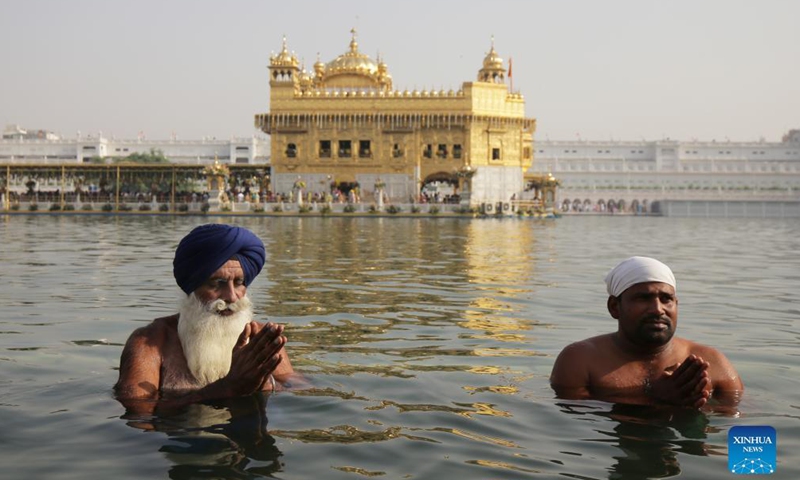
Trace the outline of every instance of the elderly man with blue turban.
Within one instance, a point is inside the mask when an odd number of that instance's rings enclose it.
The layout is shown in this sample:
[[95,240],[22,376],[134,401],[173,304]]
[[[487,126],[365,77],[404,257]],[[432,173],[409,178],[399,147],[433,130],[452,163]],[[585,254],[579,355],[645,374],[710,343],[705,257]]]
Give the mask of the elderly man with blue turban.
[[726,406],[736,405],[744,388],[741,379],[729,360],[715,348],[674,336],[678,315],[678,302],[675,277],[670,268],[656,259],[636,256],[626,259],[613,268],[605,278],[608,293],[607,308],[612,317],[618,321],[618,331],[570,344],[561,351],[556,360],[550,377],[551,385],[559,397],[570,399],[597,399],[620,403],[665,404],[694,408],[703,407],[713,396]]
[[122,352],[118,382],[115,386],[117,397],[130,409],[152,412],[156,402],[177,406],[209,400],[245,395],[276,389],[276,381],[285,383],[294,373],[284,346],[283,326],[268,323],[264,324],[253,321],[252,303],[246,293],[248,287],[262,269],[265,261],[265,249],[262,241],[247,229],[230,225],[209,224],[197,227],[182,239],[175,253],[173,271],[177,283],[186,295],[177,314],[157,319],[132,333]]

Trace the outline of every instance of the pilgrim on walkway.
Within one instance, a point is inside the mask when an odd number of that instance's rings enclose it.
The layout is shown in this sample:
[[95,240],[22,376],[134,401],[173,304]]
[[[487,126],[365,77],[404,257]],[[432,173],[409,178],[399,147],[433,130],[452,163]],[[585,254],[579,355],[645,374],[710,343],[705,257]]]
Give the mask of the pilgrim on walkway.
[[675,276],[669,267],[654,258],[636,256],[626,259],[613,268],[605,278],[608,293],[607,308],[612,317],[618,321],[618,331],[597,336],[573,343],[564,348],[558,356],[552,370],[550,382],[558,397],[568,399],[599,399],[613,402],[647,404],[667,404],[695,408],[701,408],[713,397],[726,405],[737,404],[744,388],[740,377],[728,359],[715,348],[674,336],[678,319],[678,301]]
[[157,319],[132,333],[122,351],[118,381],[115,386],[116,396],[130,411],[152,413],[157,405],[177,407],[199,402],[253,394],[262,391],[271,391],[288,382],[294,373],[284,346],[286,342],[281,324],[254,322],[253,308],[246,289],[260,272],[265,262],[265,245],[255,234],[245,228],[218,224],[206,224],[194,229],[179,242],[173,262],[173,271],[177,284],[185,292],[177,314]]

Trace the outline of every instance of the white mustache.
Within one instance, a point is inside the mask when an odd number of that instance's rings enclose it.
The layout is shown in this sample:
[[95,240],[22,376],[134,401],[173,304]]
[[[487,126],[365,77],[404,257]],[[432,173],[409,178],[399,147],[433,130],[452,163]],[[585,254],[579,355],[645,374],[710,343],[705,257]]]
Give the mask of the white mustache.
[[210,312],[214,313],[218,313],[227,310],[234,312],[238,312],[248,308],[252,305],[251,301],[248,297],[244,297],[233,303],[228,303],[221,299],[215,300],[208,304],[207,303],[207,308]]

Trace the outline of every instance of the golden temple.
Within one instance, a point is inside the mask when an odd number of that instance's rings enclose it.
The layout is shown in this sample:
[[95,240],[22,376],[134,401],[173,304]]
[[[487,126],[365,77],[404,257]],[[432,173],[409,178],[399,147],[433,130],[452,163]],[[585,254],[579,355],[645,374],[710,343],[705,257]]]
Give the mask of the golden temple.
[[[476,206],[520,201],[525,191],[525,174],[533,161],[532,144],[536,121],[525,117],[525,102],[522,94],[511,91],[506,83],[508,72],[493,43],[474,82],[464,82],[459,90],[395,90],[389,68],[382,58],[375,60],[360,52],[355,30],[351,30],[352,37],[347,51],[328,63],[318,60],[310,73],[301,66],[296,55],[289,51],[285,36],[281,51],[271,57],[269,65],[270,111],[255,116],[255,126],[271,136],[271,189],[278,193],[289,193],[298,180],[308,184],[308,192],[323,193],[334,187],[346,191],[358,187],[365,196],[381,188],[390,201],[405,203],[416,198],[427,184],[438,182],[450,184],[463,205]],[[544,184],[532,182],[535,192],[526,192],[525,197],[552,197]]]

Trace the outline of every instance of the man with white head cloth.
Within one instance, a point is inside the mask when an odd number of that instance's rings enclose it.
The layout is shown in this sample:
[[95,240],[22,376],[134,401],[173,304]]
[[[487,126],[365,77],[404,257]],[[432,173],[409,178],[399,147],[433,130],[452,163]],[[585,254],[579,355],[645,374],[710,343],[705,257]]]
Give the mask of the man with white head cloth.
[[569,399],[586,399],[591,398],[621,403],[666,404],[696,408],[704,406],[712,397],[727,405],[737,403],[744,388],[739,375],[726,357],[714,348],[674,336],[678,317],[678,302],[675,277],[670,268],[656,259],[636,256],[626,259],[613,268],[605,278],[608,293],[607,308],[612,317],[618,320],[618,330],[571,344],[564,348],[556,359],[550,378],[551,385],[559,397]]
[[122,352],[118,381],[115,387],[116,396],[128,409],[138,413],[152,413],[156,405],[179,406],[273,390],[278,385],[289,381],[294,372],[284,347],[283,326],[253,321],[252,303],[247,295],[247,288],[261,270],[265,261],[265,249],[262,241],[248,229],[227,225],[209,224],[197,227],[182,239],[175,253],[173,272],[177,283],[186,295],[182,300],[178,314],[157,319],[132,333]]

